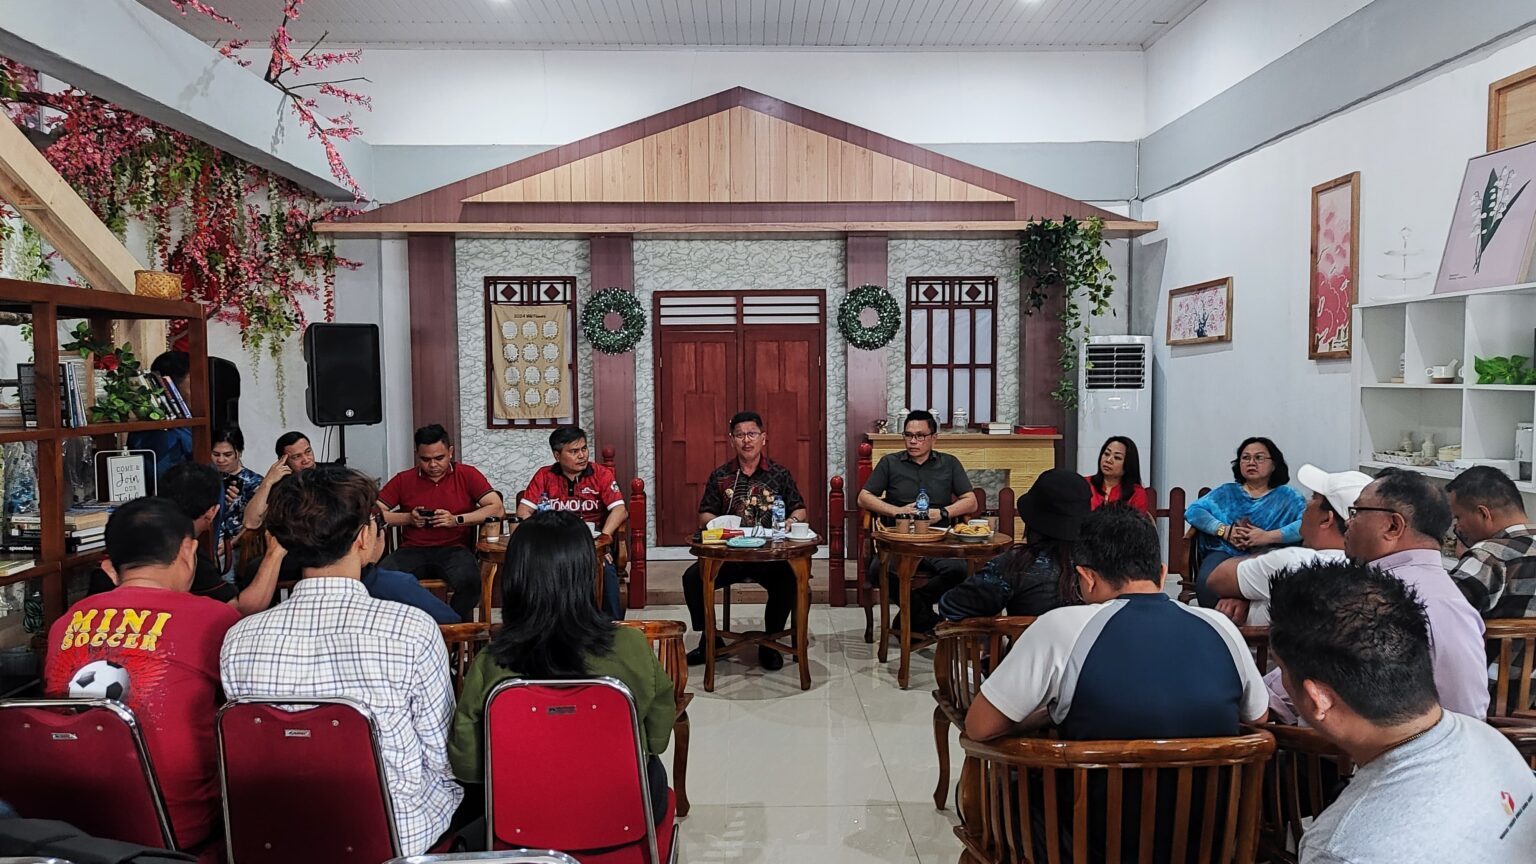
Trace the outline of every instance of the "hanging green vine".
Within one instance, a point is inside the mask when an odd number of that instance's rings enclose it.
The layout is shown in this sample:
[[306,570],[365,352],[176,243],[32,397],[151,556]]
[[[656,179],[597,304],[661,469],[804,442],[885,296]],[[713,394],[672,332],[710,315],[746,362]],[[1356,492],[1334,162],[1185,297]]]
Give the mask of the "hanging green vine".
[[1064,216],[1061,221],[1032,221],[1020,235],[1018,275],[1021,287],[1027,291],[1023,308],[1024,314],[1032,315],[1054,296],[1062,296],[1059,366],[1062,374],[1052,396],[1067,409],[1076,408],[1078,398],[1076,373],[1081,340],[1090,334],[1091,326],[1082,313],[1085,306],[1091,318],[1114,313],[1110,306],[1115,276],[1104,253],[1103,221],[1095,216],[1081,221]]

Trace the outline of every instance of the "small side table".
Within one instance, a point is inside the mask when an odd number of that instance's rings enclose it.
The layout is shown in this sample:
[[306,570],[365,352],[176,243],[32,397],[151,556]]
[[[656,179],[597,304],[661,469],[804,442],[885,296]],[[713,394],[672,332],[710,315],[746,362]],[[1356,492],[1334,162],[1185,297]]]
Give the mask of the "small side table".
[[[491,610],[498,605],[494,600],[493,590],[498,580],[500,566],[504,560],[509,537],[517,529],[515,524],[508,533],[493,539],[485,538],[477,539],[475,550],[476,556],[481,566],[481,579],[482,595],[480,604],[482,623],[489,624],[491,620]],[[611,538],[604,534],[594,536],[594,546],[597,562],[596,569],[595,596],[598,609],[603,608],[604,588],[604,567],[607,552],[611,544]]]
[[889,643],[893,635],[899,636],[899,656],[898,683],[901,689],[908,689],[910,676],[911,638],[911,599],[912,583],[921,558],[952,558],[965,560],[969,572],[1010,548],[1015,542],[1010,535],[995,531],[988,540],[980,542],[954,540],[946,536],[938,541],[916,541],[900,539],[900,535],[882,532],[874,538],[882,565],[894,562],[898,583],[898,610],[902,619],[899,634],[892,634],[890,624],[890,594],[883,565],[877,579],[881,610],[878,660],[887,663]]
[[[690,551],[699,560],[705,603],[705,628],[703,636],[705,655],[704,690],[713,692],[717,655],[729,655],[755,645],[770,648],[793,656],[799,664],[801,690],[811,687],[808,660],[808,615],[810,599],[810,562],[820,543],[820,537],[805,541],[778,541],[756,548],[736,548],[721,544],[706,544],[691,540]],[[717,629],[714,596],[716,578],[722,565],[727,562],[763,563],[786,561],[796,576],[796,599],[790,630],[771,633],[752,631],[739,633]],[[778,640],[787,634],[792,637],[793,645],[786,645]],[[716,651],[716,637],[728,643]]]

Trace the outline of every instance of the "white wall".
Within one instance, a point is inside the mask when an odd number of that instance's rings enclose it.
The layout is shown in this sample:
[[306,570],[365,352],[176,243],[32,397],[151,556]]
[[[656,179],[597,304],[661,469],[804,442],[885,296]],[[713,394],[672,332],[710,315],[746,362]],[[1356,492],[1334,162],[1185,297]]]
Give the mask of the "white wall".
[[[1166,260],[1153,333],[1164,334],[1168,289],[1229,275],[1234,277],[1233,342],[1171,349],[1158,337],[1154,383],[1158,410],[1155,474],[1160,486],[1201,487],[1222,481],[1237,441],[1250,434],[1273,436],[1292,466],[1309,461],[1336,471],[1349,467],[1352,406],[1348,361],[1311,362],[1306,356],[1310,187],[1356,170],[1361,171],[1360,270],[1362,299],[1394,290],[1376,275],[1399,267],[1383,253],[1400,246],[1399,229],[1408,226],[1425,254],[1414,260],[1414,270],[1436,270],[1467,158],[1485,151],[1487,84],[1536,63],[1535,35],[1356,107],[1145,203],[1142,214],[1163,226],[1142,245],[1166,241]],[[1417,283],[1416,293],[1428,293],[1433,279]]]
[[1255,72],[1371,2],[1371,0],[1208,0],[1145,51],[1146,83],[1146,127],[1138,137],[1158,129]]
[[347,75],[366,75],[374,111],[356,113],[367,141],[374,144],[564,144],[732,87],[743,86],[902,140],[924,142],[1004,142],[1134,140],[1144,132],[1143,64],[1140,52],[942,53],[802,52],[411,50],[366,48],[361,67],[346,67]]

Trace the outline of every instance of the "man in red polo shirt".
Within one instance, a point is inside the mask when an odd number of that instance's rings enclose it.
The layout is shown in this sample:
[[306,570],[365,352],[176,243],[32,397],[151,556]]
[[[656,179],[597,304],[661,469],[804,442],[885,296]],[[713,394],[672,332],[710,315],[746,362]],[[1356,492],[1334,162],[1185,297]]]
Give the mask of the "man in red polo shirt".
[[401,546],[379,563],[380,569],[410,572],[418,578],[439,578],[447,582],[453,592],[449,603],[465,622],[472,620],[481,595],[479,566],[472,549],[478,525],[505,516],[503,503],[484,476],[472,466],[454,464],[454,450],[444,427],[433,423],[415,431],[416,468],[397,473],[379,492],[379,505],[388,524],[403,527]]
[[[548,439],[556,462],[538,469],[519,499],[515,515],[524,519],[537,510],[551,509],[572,512],[589,524],[594,532],[608,535],[610,539],[627,518],[627,510],[613,472],[605,466],[591,463],[586,433],[576,425],[559,426]],[[604,610],[617,620],[624,616],[620,600],[617,569],[610,559],[604,564]]]

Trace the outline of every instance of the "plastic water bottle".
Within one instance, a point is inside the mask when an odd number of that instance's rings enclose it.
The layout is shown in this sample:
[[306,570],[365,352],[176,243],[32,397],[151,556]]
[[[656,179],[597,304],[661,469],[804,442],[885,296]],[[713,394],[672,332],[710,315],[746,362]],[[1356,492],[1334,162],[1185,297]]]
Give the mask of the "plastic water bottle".
[[930,500],[925,488],[920,488],[919,492],[915,501],[915,507],[918,519],[927,519],[930,506]]
[[786,533],[785,523],[786,519],[786,508],[782,498],[776,498],[772,505],[772,539],[776,541],[784,540]]
[[551,510],[553,505],[550,500],[548,492],[542,493],[536,509],[541,512]]

